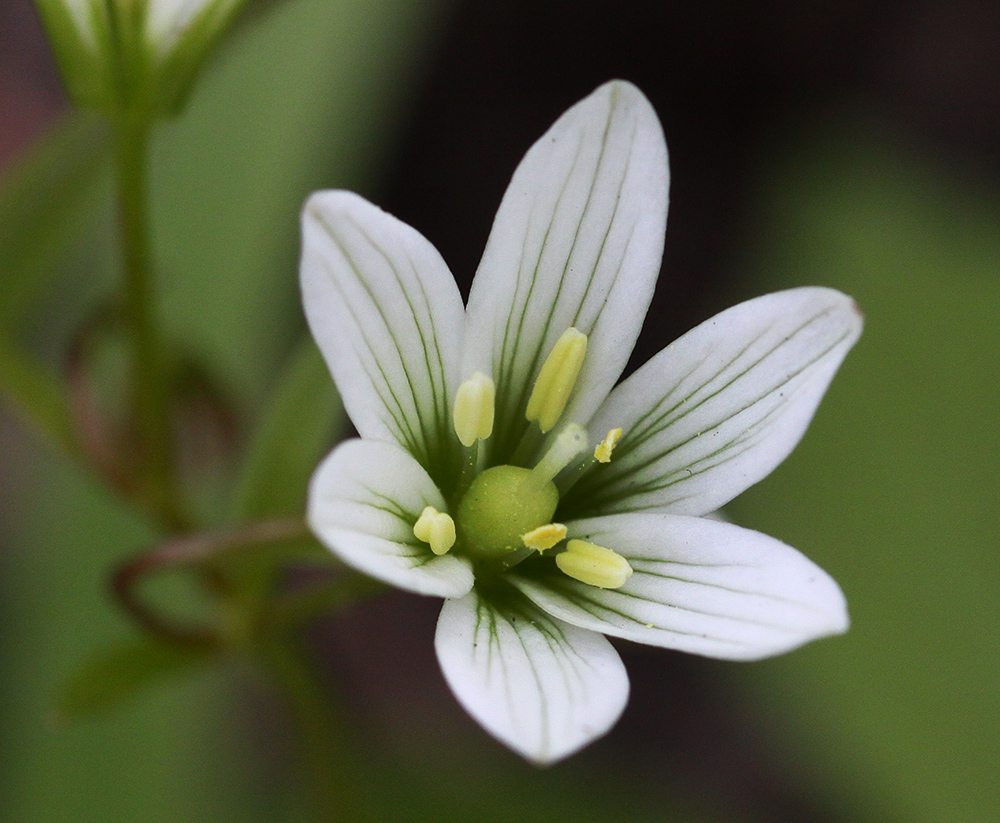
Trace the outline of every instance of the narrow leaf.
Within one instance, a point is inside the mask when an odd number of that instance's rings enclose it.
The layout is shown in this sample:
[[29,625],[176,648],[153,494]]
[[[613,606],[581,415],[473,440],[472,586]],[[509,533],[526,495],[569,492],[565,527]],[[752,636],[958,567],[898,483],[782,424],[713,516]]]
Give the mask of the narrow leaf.
[[70,454],[76,455],[79,451],[74,425],[69,412],[67,399],[56,377],[0,338],[0,398],[32,425],[44,436]]
[[99,653],[86,661],[69,678],[57,700],[56,715],[58,721],[73,721],[97,715],[117,708],[130,698],[154,684],[208,659],[209,649],[205,647],[171,645],[152,638],[142,638],[124,646]]
[[6,326],[16,321],[20,312],[45,285],[46,278],[54,274],[57,268],[50,264],[65,248],[81,225],[93,217],[94,209],[87,207],[105,168],[107,156],[107,134],[102,120],[90,115],[72,112],[31,149],[0,179],[0,277],[3,285],[0,289],[0,325]]
[[328,370],[312,340],[304,338],[288,359],[284,370],[271,394],[268,406],[248,447],[234,507],[236,519],[300,515],[305,509],[308,479],[345,424],[344,410]]

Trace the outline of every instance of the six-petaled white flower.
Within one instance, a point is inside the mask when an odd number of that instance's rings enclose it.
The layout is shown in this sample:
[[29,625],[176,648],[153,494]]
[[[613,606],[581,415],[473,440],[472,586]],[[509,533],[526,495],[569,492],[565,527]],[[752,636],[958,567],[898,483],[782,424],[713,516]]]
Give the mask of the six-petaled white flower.
[[861,331],[861,316],[850,299],[832,289],[800,288],[760,297],[723,312],[678,339],[616,388],[651,299],[661,257],[667,209],[668,169],[663,132],[649,103],[634,86],[618,81],[606,84],[565,113],[524,157],[502,201],[466,309],[444,260],[422,235],[351,192],[314,193],[304,208],[301,279],[306,315],[361,438],[340,444],[316,471],[309,491],[308,521],[320,540],[347,564],[404,589],[445,598],[434,643],[445,678],[461,704],[495,737],[528,759],[544,765],[566,756],[610,729],[626,704],[629,679],[607,635],[721,658],[746,660],[772,656],[847,627],[846,605],[836,582],[804,556],[773,538],[707,517],[769,472],[797,445],[834,373]]

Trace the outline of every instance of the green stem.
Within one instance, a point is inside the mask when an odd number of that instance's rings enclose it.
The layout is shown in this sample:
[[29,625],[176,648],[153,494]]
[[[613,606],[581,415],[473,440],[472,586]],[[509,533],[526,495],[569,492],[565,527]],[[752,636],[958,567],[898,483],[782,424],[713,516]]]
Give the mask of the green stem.
[[139,474],[142,492],[152,508],[172,530],[181,525],[175,493],[168,400],[161,336],[156,317],[147,185],[147,172],[150,123],[144,116],[124,112],[113,124],[118,191],[119,219],[124,268],[124,295],[123,308],[131,339],[132,357],[132,399],[139,440]]
[[360,823],[373,819],[361,798],[359,771],[345,739],[344,725],[334,708],[332,697],[322,686],[306,659],[304,651],[287,635],[265,639],[261,649],[263,659],[288,698],[302,748],[302,753],[312,774],[315,818],[323,823]]

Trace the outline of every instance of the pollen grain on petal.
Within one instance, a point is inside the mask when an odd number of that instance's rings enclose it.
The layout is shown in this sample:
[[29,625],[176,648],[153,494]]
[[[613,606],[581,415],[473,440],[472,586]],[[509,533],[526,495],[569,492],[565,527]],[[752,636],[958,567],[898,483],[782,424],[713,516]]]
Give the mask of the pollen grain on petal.
[[556,555],[555,561],[558,567],[563,573],[583,583],[604,589],[620,588],[633,573],[631,566],[625,558],[612,550],[578,539],[568,541],[566,551]]
[[564,411],[581,369],[587,349],[587,336],[571,326],[562,334],[545,361],[536,380],[526,408],[526,417],[528,421],[537,423],[543,434],[555,426]]

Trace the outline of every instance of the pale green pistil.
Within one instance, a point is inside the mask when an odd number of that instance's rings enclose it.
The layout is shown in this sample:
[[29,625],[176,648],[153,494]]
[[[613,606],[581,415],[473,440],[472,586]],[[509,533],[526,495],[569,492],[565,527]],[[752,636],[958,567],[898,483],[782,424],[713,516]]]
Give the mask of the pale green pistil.
[[559,500],[558,490],[552,481],[539,478],[526,468],[506,465],[500,465],[486,470],[476,477],[458,507],[458,526],[470,554],[485,557],[499,557],[524,546],[523,535],[551,522]]

